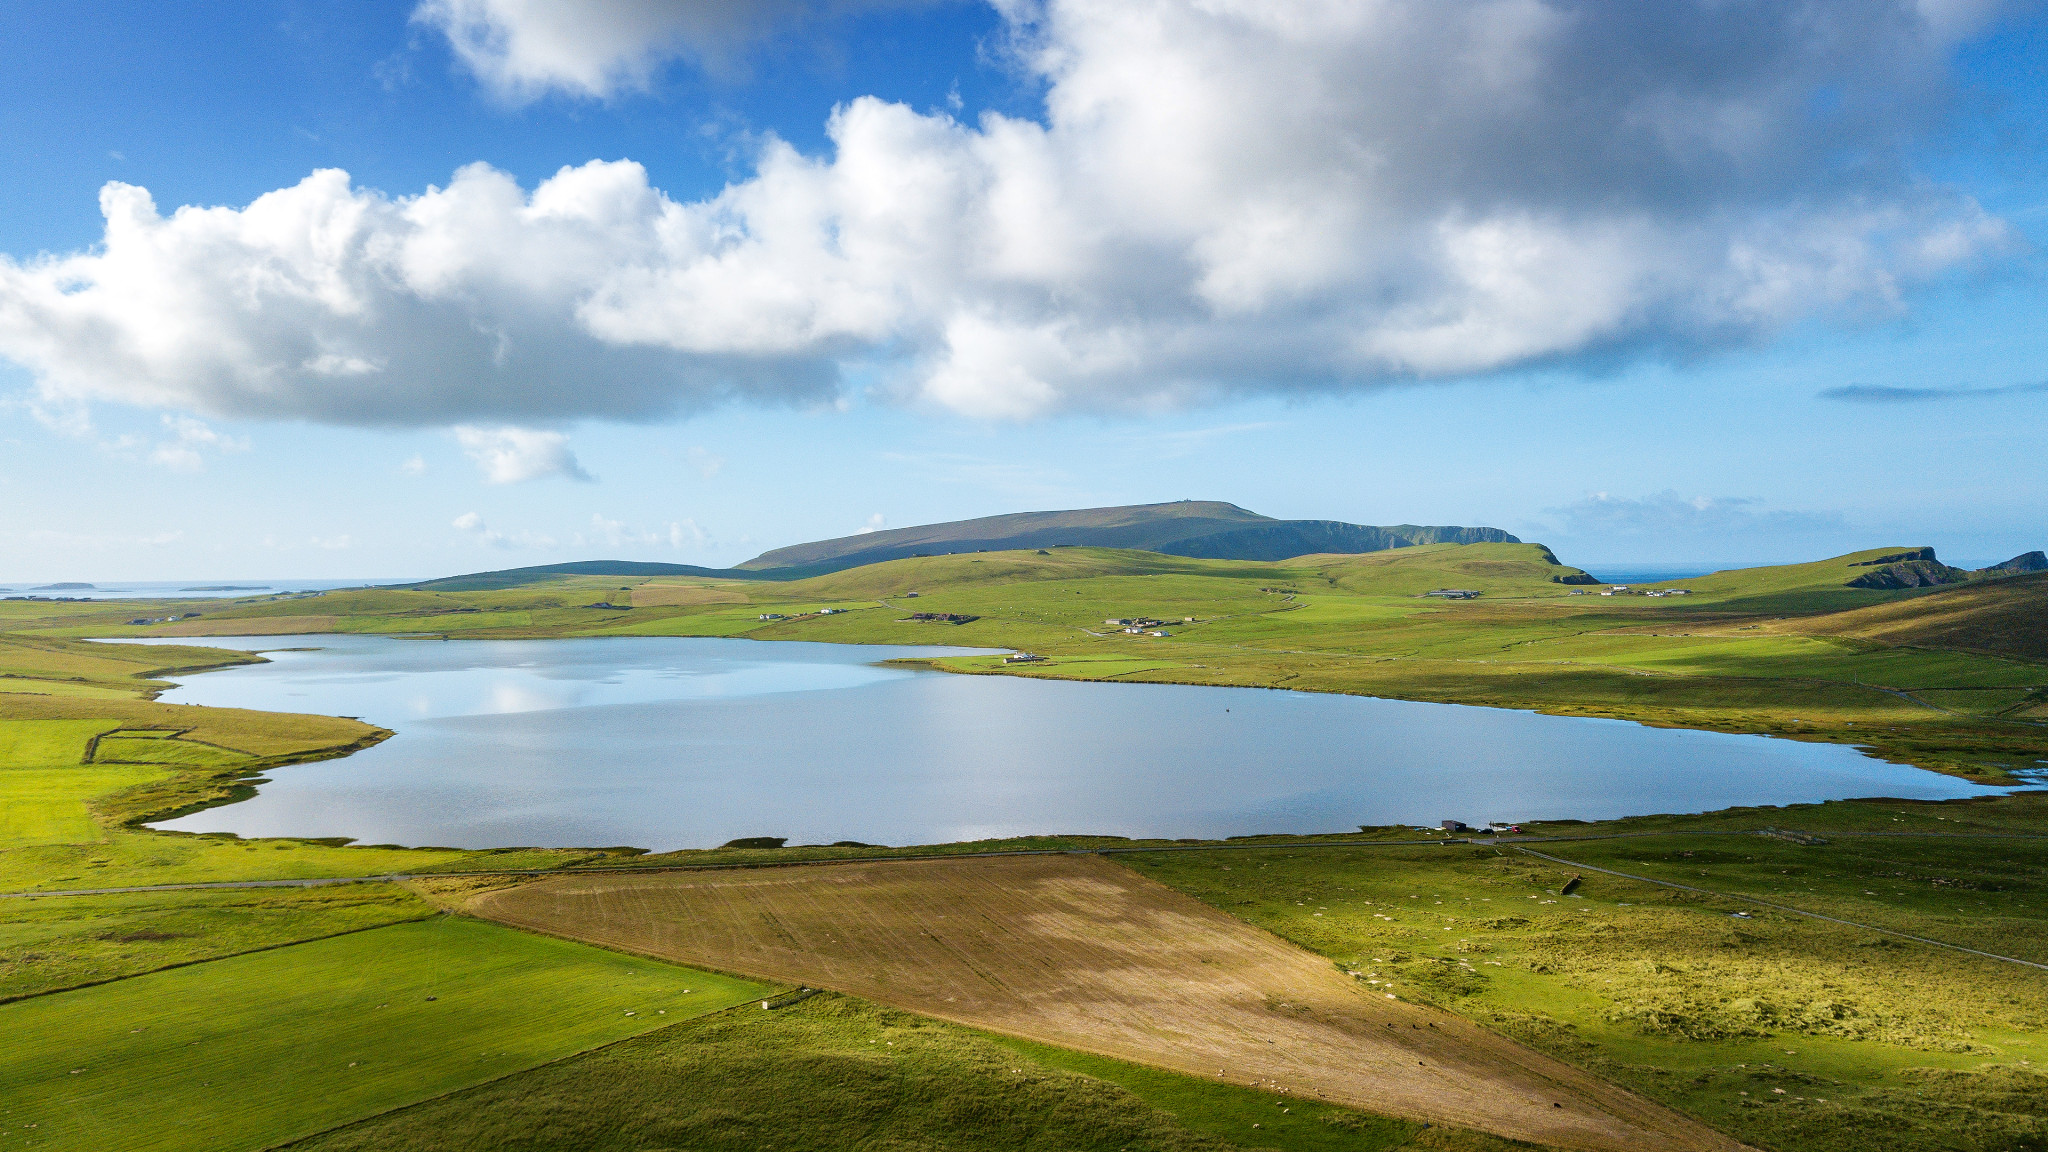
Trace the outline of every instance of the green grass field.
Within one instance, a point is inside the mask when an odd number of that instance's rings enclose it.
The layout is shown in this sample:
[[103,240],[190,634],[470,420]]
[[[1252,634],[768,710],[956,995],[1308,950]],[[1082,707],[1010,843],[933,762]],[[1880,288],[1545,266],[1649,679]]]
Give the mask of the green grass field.
[[670,1148],[709,1152],[842,1152],[846,1150],[945,1149],[974,1152],[1214,1152],[1227,1148],[1375,1152],[1397,1149],[1498,1152],[1530,1147],[1463,1132],[1387,1120],[999,1037],[828,994],[771,1013],[742,1009],[673,1027],[292,1146],[305,1152],[389,1152],[430,1147],[447,1152],[623,1152]]
[[524,1069],[686,1017],[759,998],[762,986],[456,918],[436,917],[0,1005],[0,1126],[35,1148],[113,1152],[124,1149],[254,1149]]
[[168,774],[160,768],[134,767],[75,766],[44,768],[0,767],[0,795],[6,798],[0,809],[0,850],[31,846],[96,843],[107,839],[106,832],[93,820],[89,804],[96,797],[161,780]]
[[187,890],[14,900],[0,908],[0,1002],[130,976],[158,969],[435,915],[435,907],[399,885],[370,883],[310,888]]

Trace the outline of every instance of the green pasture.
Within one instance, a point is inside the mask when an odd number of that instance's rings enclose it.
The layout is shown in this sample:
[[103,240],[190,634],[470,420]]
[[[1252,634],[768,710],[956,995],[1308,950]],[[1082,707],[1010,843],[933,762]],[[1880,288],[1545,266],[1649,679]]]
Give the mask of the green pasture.
[[0,1002],[130,976],[162,968],[434,915],[434,907],[401,886],[384,882],[301,888],[184,890],[10,900],[0,907]]
[[[2022,1148],[2048,1137],[2048,988],[2035,970],[1726,900],[1586,872],[1574,896],[1560,894],[1575,869],[1495,846],[1447,844],[1424,848],[1314,849],[1288,844],[1246,851],[1119,855],[1118,861],[1330,957],[1369,990],[1443,1006],[1698,1116],[1740,1139],[1766,1148],[1862,1150],[1882,1130],[1888,1149]],[[2007,954],[2036,955],[2048,918],[2047,848],[1908,840],[1845,851],[1753,837],[1640,837],[1535,846],[1563,858],[1650,875],[1653,863],[1672,879],[1717,891],[1767,896],[1775,901]],[[1981,902],[1956,898],[1956,884],[2004,885]],[[1857,821],[1882,819],[1883,808],[1864,806]],[[1966,917],[1942,915],[1943,900]]]
[[764,623],[758,619],[761,612],[774,609],[751,607],[743,610],[693,612],[681,609],[648,609],[634,611],[650,613],[661,612],[671,614],[652,619],[619,620],[588,634],[597,635],[629,635],[727,637],[740,636],[764,628]]
[[93,762],[97,764],[151,764],[169,766],[206,768],[229,768],[249,763],[252,758],[245,753],[175,737],[168,733],[145,735],[117,729],[102,736],[95,746]]
[[110,722],[95,720],[29,720],[0,724],[0,767],[32,767],[83,764],[87,758],[87,748],[93,737],[112,728]]
[[2048,687],[2048,665],[1974,654],[1913,649],[1874,649],[1869,646],[1796,635],[1771,635],[1752,638],[1643,636],[1626,634],[1564,637],[1524,645],[1516,650],[1517,658],[1605,664],[1698,675],[1756,678],[1811,678],[1906,689]]
[[760,985],[457,918],[439,916],[0,1005],[0,1125],[44,1148],[113,1152],[124,1149],[256,1149],[632,1036],[660,1025],[752,1000],[766,992]]
[[1276,621],[1295,626],[1326,626],[1368,623],[1376,624],[1409,619],[1418,615],[1440,611],[1427,605],[1379,596],[1356,596],[1316,595],[1296,598],[1293,608],[1283,617],[1275,616]]
[[1230,1148],[1371,1152],[1400,1148],[1487,1152],[1533,1147],[1449,1129],[1400,1122],[982,1033],[825,993],[770,1013],[742,1009],[672,1026],[616,1045],[345,1128],[294,1146],[307,1152],[384,1152],[429,1147],[446,1152],[614,1152],[667,1147],[707,1152],[841,1152],[846,1149],[947,1149],[970,1152],[1215,1152]]
[[154,767],[71,766],[44,768],[0,768],[0,852],[30,846],[97,843],[106,839],[106,832],[92,817],[90,802],[95,797],[162,779],[168,772]]
[[54,892],[93,888],[231,881],[423,874],[480,869],[529,869],[595,862],[610,858],[604,853],[580,850],[512,849],[486,851],[380,846],[339,846],[323,842],[280,839],[253,840],[108,828],[102,841],[0,847],[0,892]]

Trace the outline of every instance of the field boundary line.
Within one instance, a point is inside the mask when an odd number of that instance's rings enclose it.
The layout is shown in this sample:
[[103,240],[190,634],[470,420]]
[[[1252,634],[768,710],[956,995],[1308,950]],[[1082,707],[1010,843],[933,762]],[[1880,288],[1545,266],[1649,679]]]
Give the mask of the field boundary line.
[[424,915],[373,925],[369,925],[212,956],[180,961],[145,970],[34,992],[0,996],[0,1006],[58,994],[102,986],[163,972],[291,947],[404,924],[423,922],[448,913],[437,910]]
[[1746,895],[1727,893],[1633,874],[1573,861],[1516,845],[1509,845],[1518,851],[1555,863],[1663,887],[1753,904],[1808,918],[1856,928],[1986,958],[2047,971],[2048,964],[2002,955],[1896,930],[1879,927],[1797,908]]
[[[1303,843],[1223,843],[1136,845],[824,858],[805,860],[744,861],[608,866],[581,865],[549,869],[461,869],[442,872],[394,873],[355,876],[200,882],[103,888],[35,890],[0,893],[0,899],[27,899],[144,893],[162,891],[278,887],[312,887],[336,884],[394,882],[468,876],[524,876],[649,874],[895,862],[933,861],[1055,855],[1107,855],[1164,852],[1241,851],[1276,849],[1384,848],[1462,845],[1517,847],[1526,843],[1570,843],[1658,836],[1769,836],[1764,829],[1656,830],[1536,837],[1455,837],[1421,840],[1346,840]],[[1999,839],[2048,840],[2048,835],[2027,833],[1859,832],[1828,831],[1824,835],[1844,837],[1886,837],[1973,840]]]

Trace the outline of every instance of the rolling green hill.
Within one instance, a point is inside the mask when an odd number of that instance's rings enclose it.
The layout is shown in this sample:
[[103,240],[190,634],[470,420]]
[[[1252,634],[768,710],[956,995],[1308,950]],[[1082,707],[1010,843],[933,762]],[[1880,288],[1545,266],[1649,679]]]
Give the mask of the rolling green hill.
[[1219,501],[1182,501],[1163,504],[1024,513],[868,533],[772,550],[740,565],[741,571],[797,570],[817,574],[921,555],[1079,546],[1140,550],[1207,559],[1276,560],[1317,553],[1359,553],[1437,543],[1517,542],[1514,537],[1498,529],[1407,525],[1376,527],[1321,520],[1281,521]]
[[1638,586],[1643,589],[1685,589],[1697,603],[1747,611],[1800,613],[1844,610],[1932,593],[1938,589],[1976,582],[2007,580],[2030,571],[2031,552],[1991,568],[1969,571],[1941,563],[1932,547],[1868,549],[1815,562],[1721,571],[1689,580],[1664,581]]

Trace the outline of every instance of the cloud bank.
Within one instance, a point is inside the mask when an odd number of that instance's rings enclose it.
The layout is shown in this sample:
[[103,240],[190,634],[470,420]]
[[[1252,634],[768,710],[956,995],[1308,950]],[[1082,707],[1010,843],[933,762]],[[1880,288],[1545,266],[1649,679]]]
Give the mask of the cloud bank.
[[[384,195],[329,169],[237,208],[158,210],[145,190],[115,182],[104,189],[105,243],[93,252],[0,265],[0,353],[32,370],[45,402],[110,400],[221,415],[376,425],[513,424],[652,418],[729,401],[820,404],[857,368],[897,399],[997,419],[1068,411],[1147,411],[1252,393],[1325,391],[1630,355],[1696,352],[1754,340],[1816,311],[1897,309],[1911,285],[1995,255],[2013,242],[2004,223],[1916,174],[1905,155],[1944,126],[1952,50],[1994,11],[1989,3],[1894,0],[1852,5],[1754,0],[1481,0],[1472,4],[1340,0],[1001,0],[1016,59],[1046,90],[1042,120],[988,114],[971,123],[867,97],[832,112],[827,156],[766,140],[751,176],[702,201],[667,196],[630,160],[569,166],[531,190],[481,164],[417,195]],[[698,5],[618,1],[581,8],[576,35],[555,35],[565,7],[525,0],[438,0],[420,9],[478,74],[510,91],[608,95],[643,82],[660,59],[687,50]],[[752,20],[772,7],[733,6],[732,20]]]

